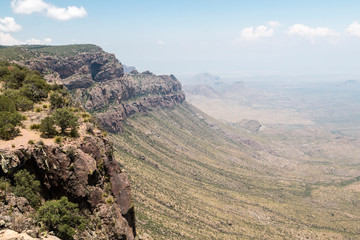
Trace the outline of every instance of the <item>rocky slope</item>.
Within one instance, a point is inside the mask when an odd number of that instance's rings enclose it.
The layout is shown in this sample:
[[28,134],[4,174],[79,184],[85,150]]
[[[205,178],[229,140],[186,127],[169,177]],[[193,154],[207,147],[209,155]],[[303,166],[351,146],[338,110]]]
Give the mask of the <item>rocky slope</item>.
[[[121,170],[113,155],[113,150],[107,139],[101,136],[100,132],[92,136],[85,136],[83,140],[70,140],[61,144],[28,146],[14,150],[0,150],[1,165],[0,176],[6,176],[11,179],[12,175],[20,169],[25,169],[36,176],[41,182],[41,196],[43,200],[58,199],[62,196],[67,196],[69,200],[78,204],[83,215],[90,219],[90,224],[84,232],[78,235],[76,239],[133,239],[136,234],[134,210],[131,200],[130,187],[126,176]],[[6,199],[7,204],[1,203],[0,223],[6,228],[11,228],[20,232],[27,229],[35,229],[31,234],[36,234],[37,227],[31,220],[30,215],[33,211],[26,199],[16,197],[11,194],[7,194]],[[24,223],[16,224],[19,220]]]
[[[90,224],[83,233],[78,233],[74,239],[134,239],[136,235],[134,207],[131,202],[131,195],[129,183],[114,157],[112,146],[97,129],[94,134],[81,135],[79,139],[69,139],[59,144],[50,144],[22,145],[16,148],[0,149],[0,177],[12,178],[14,174],[21,169],[26,169],[41,182],[41,197],[43,202],[49,200],[67,196],[69,200],[78,204],[82,214],[90,220]],[[180,83],[173,75],[164,75],[158,76],[148,71],[140,73],[135,70],[128,74],[124,73],[123,66],[113,55],[105,52],[99,47],[91,45],[53,46],[25,46],[4,48],[0,50],[0,60],[11,61],[42,73],[46,80],[50,83],[64,84],[68,89],[76,102],[82,105],[84,109],[95,116],[106,130],[114,133],[121,132],[126,118],[136,113],[150,111],[158,107],[172,108],[186,100]],[[0,205],[0,229],[11,229],[24,234],[28,234],[33,237],[38,237],[39,229],[30,216],[34,211],[25,198],[20,198],[10,193]],[[16,223],[20,221],[20,227]]]
[[[148,71],[140,73],[135,70],[128,74],[124,73],[123,65],[116,59],[114,55],[105,52],[100,48],[93,45],[90,49],[74,52],[67,49],[60,51],[67,46],[62,47],[50,47],[24,48],[20,55],[27,54],[31,56],[17,61],[31,69],[40,71],[49,82],[53,82],[65,84],[72,93],[75,99],[82,103],[86,110],[94,114],[100,121],[106,130],[114,133],[121,132],[124,119],[138,112],[143,112],[151,109],[155,107],[168,107],[173,108],[175,105],[180,104],[185,100],[185,96],[181,88],[180,82],[172,75],[169,76],[165,75],[157,76]],[[81,44],[75,48],[77,49],[81,48]]]

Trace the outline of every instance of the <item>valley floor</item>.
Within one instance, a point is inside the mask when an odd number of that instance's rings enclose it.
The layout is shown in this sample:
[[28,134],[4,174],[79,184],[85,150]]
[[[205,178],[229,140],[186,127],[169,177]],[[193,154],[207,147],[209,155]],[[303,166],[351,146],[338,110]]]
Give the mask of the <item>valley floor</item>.
[[251,134],[241,129],[237,129],[218,122],[214,120],[190,105],[185,103],[173,109],[163,109],[136,115],[126,120],[124,133],[111,136],[116,148],[116,154],[130,178],[137,217],[137,227],[140,235],[146,233],[157,239],[358,239],[360,232],[360,170],[359,157],[360,141],[347,137],[340,137],[309,127],[304,130],[295,129],[287,132],[279,132],[268,129],[264,133]]

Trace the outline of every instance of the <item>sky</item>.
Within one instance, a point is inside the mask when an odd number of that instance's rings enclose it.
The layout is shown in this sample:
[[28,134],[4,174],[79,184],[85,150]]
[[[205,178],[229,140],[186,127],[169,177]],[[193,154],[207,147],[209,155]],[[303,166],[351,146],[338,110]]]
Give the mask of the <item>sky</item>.
[[35,44],[55,45],[89,43],[98,45],[106,51],[114,53],[121,63],[130,66],[134,66],[141,71],[149,70],[157,74],[192,75],[203,72],[208,72],[222,76],[251,77],[274,76],[340,76],[344,78],[360,78],[360,1],[356,0],[248,0],[135,0],[131,1],[115,0],[98,1],[92,0],[1,0],[0,5],[0,45]]

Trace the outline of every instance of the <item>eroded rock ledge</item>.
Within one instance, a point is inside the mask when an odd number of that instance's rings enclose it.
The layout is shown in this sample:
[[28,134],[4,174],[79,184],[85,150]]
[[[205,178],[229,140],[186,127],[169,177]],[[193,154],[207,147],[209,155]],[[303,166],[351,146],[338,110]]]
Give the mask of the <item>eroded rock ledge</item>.
[[124,119],[136,113],[150,110],[157,107],[166,107],[173,108],[176,104],[180,104],[185,100],[185,96],[181,88],[180,82],[172,75],[165,75],[157,76],[148,71],[141,73],[134,71],[128,74],[124,74],[123,65],[117,60],[113,54],[106,53],[100,49],[96,52],[80,53],[75,55],[66,57],[62,56],[52,55],[47,56],[43,54],[33,59],[21,62],[26,66],[32,69],[37,70],[44,74],[46,79],[51,82],[63,83],[71,91],[74,98],[84,106],[86,110],[94,114],[106,130],[114,133],[121,132]]
[[[11,177],[11,174],[21,169],[25,169],[36,176],[41,182],[41,195],[44,200],[54,199],[58,199],[62,196],[67,196],[69,200],[78,203],[81,213],[87,217],[90,221],[89,228],[75,239],[133,239],[136,234],[135,229],[135,220],[134,209],[131,200],[130,186],[126,176],[121,170],[119,165],[113,155],[113,150],[107,139],[100,136],[87,136],[82,140],[73,140],[62,145],[37,145],[27,148],[12,150],[0,150],[0,176],[6,176]],[[13,206],[8,206],[13,209],[19,209],[18,214],[23,214],[24,219],[29,219],[27,215],[32,211],[25,198],[17,199],[12,195],[7,195],[15,199],[7,199],[10,204],[14,202]],[[5,227],[12,226],[4,221]],[[0,221],[3,215],[0,212]]]

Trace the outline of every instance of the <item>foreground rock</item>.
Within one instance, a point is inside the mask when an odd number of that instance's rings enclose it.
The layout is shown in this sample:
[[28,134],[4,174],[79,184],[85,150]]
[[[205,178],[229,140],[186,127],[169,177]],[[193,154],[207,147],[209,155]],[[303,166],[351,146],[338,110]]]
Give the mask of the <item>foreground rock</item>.
[[7,229],[5,230],[0,231],[0,239],[5,240],[60,240],[60,239],[54,236],[49,235],[46,237],[34,238],[30,236],[26,233],[19,233],[12,230]]
[[[41,195],[44,200],[58,199],[62,196],[67,196],[70,201],[78,203],[81,213],[90,220],[90,224],[84,232],[77,235],[75,239],[132,239],[136,236],[134,209],[131,200],[130,186],[127,178],[121,170],[113,155],[112,148],[107,139],[100,136],[86,136],[82,141],[76,140],[59,145],[52,145],[48,146],[38,145],[23,149],[0,151],[1,166],[0,171],[0,176],[6,176],[21,169],[25,169],[36,176],[41,182]],[[25,198],[17,198],[11,194],[8,194],[7,204],[2,203],[2,207],[0,215],[0,223],[4,223],[2,228],[10,228],[14,230],[28,230],[36,227],[29,216],[34,211],[29,205]],[[22,221],[22,229],[18,229],[13,223],[15,216]],[[12,209],[11,217],[9,217],[9,209]]]

